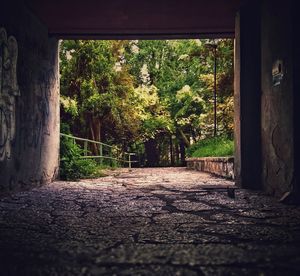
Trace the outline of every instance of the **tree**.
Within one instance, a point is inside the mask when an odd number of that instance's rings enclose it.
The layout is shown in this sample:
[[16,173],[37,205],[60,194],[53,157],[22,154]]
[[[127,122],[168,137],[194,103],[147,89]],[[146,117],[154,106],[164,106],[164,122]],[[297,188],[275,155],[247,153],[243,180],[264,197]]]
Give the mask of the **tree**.
[[[64,41],[61,46],[61,87],[62,120],[70,122],[72,133],[92,139],[116,144],[138,148],[145,152],[147,164],[152,166],[162,164],[166,159],[175,160],[175,163],[184,162],[185,150],[190,144],[207,137],[213,136],[213,56],[206,46],[207,40],[166,40],[98,41]],[[216,40],[217,46],[217,66],[218,134],[232,137],[233,129],[233,40]]]
[[[63,41],[61,45],[60,57],[61,59],[61,90],[63,111],[62,112],[62,119],[69,121],[73,133],[83,137],[87,137],[97,141],[111,141],[115,143],[120,143],[121,136],[133,141],[137,134],[139,121],[137,114],[131,104],[132,98],[134,93],[133,80],[131,76],[128,72],[126,66],[122,64],[122,51],[126,42],[112,41]],[[70,106],[73,106],[73,112],[71,112]],[[67,109],[66,102],[70,103]],[[92,151],[97,152],[96,147]]]

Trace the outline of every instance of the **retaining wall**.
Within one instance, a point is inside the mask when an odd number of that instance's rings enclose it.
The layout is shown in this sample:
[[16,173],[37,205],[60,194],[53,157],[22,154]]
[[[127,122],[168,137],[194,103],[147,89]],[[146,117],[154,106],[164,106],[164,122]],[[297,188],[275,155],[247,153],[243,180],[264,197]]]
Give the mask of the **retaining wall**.
[[227,178],[232,179],[234,179],[234,158],[232,157],[206,157],[204,158],[187,158],[186,160],[187,164],[187,168],[190,169],[206,172],[210,173]]

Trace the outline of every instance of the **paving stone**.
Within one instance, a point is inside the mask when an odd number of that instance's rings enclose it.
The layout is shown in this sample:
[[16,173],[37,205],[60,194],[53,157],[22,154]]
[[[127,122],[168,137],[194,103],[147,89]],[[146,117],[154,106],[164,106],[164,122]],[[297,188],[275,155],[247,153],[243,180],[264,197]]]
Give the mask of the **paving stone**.
[[226,187],[234,188],[233,182],[183,168],[146,168],[144,169],[117,169],[104,178],[69,182],[58,181],[46,186],[0,199],[0,275],[7,275],[240,275],[300,275],[300,207],[284,205],[260,192],[235,189],[235,198],[229,198]]

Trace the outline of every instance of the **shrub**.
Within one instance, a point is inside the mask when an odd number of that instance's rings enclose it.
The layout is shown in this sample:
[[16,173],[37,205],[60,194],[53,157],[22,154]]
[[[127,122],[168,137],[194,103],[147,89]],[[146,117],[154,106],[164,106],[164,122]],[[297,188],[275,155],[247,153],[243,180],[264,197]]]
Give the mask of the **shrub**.
[[[95,161],[90,159],[82,159],[79,157],[83,156],[83,151],[80,146],[72,142],[74,141],[70,138],[62,136],[60,140],[60,160],[61,158],[60,167],[60,178],[63,180],[76,180],[81,178],[94,177],[101,176],[101,173]],[[64,133],[70,133],[67,124],[62,124],[61,128]]]
[[234,152],[234,143],[232,140],[225,137],[219,136],[220,137],[209,138],[198,142],[189,147],[187,151],[187,156],[192,157],[217,157],[232,156]]

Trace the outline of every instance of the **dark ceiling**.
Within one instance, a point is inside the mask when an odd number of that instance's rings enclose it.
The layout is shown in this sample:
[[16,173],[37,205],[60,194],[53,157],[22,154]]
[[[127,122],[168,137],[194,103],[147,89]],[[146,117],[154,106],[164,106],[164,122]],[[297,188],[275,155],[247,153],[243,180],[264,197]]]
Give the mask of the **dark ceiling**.
[[208,37],[234,37],[235,15],[239,6],[240,0],[211,0],[207,1],[201,0],[112,0],[84,0],[80,1],[70,0],[54,0],[50,1],[32,0],[26,0],[27,6],[38,16],[41,21],[47,25],[50,35],[54,35],[60,38],[137,38]]

